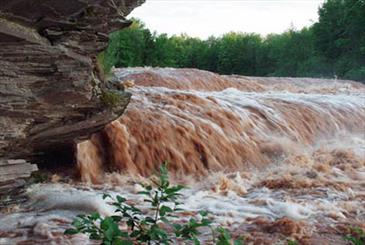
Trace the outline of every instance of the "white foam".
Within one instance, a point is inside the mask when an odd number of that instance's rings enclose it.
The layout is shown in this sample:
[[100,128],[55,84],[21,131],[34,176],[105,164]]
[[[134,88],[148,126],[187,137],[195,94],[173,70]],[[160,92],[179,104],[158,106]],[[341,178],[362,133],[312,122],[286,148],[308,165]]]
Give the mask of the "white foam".
[[40,184],[36,184],[27,189],[27,193],[30,198],[30,202],[28,205],[30,208],[44,211],[51,210],[69,210],[76,211],[84,213],[97,212],[105,216],[113,214],[114,210],[111,206],[107,205],[103,199],[101,193],[98,193],[93,190],[80,190],[68,185],[60,184],[44,185]]

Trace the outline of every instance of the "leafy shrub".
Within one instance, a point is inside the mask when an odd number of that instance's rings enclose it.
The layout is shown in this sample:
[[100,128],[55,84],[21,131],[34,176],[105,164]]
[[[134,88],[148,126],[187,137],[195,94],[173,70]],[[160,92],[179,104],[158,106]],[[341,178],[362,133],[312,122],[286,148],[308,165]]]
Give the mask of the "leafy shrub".
[[[90,239],[101,241],[103,245],[127,245],[136,243],[141,244],[170,244],[176,241],[189,241],[196,245],[200,244],[199,236],[201,227],[209,228],[212,230],[213,240],[217,245],[228,245],[233,244],[237,245],[242,244],[242,240],[233,240],[227,230],[223,227],[213,228],[210,221],[207,217],[207,212],[203,211],[199,212],[201,218],[197,219],[192,217],[185,223],[173,221],[174,217],[181,211],[179,199],[180,191],[185,187],[181,185],[170,185],[168,171],[165,163],[160,168],[160,174],[157,180],[152,180],[153,185],[147,185],[141,184],[144,190],[138,193],[146,198],[143,201],[149,204],[149,212],[145,213],[134,205],[128,204],[127,200],[123,197],[118,195],[115,198],[108,194],[103,194],[103,199],[107,199],[111,200],[111,204],[116,208],[115,215],[103,218],[99,213],[95,213],[88,215],[78,215],[72,223],[73,228],[65,231],[65,234],[74,235],[72,234],[83,233],[89,235]],[[126,225],[127,229],[121,230],[119,225]]]

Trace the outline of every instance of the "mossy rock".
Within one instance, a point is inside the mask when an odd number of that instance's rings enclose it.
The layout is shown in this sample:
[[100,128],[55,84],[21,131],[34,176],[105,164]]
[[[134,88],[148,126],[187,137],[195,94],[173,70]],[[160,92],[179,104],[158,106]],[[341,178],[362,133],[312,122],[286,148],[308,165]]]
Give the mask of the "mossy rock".
[[100,99],[103,104],[107,107],[109,108],[113,108],[121,106],[124,106],[126,103],[126,96],[125,92],[114,90],[105,90],[101,92]]

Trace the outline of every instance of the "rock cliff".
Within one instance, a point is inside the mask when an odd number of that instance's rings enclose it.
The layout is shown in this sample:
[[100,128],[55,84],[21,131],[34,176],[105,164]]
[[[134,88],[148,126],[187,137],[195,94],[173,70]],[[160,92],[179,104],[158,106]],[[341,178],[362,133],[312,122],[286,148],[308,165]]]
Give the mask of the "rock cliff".
[[[112,31],[128,26],[130,22],[124,17],[136,7],[142,4],[144,0],[13,0],[0,0],[0,154],[0,158],[31,158],[36,154],[49,151],[54,151],[71,148],[75,140],[85,138],[122,114],[130,98],[130,94],[123,91],[111,92],[97,59],[97,54],[107,46],[108,34]],[[110,92],[114,101],[117,95],[117,103],[113,103],[112,108],[99,97],[108,98]]]

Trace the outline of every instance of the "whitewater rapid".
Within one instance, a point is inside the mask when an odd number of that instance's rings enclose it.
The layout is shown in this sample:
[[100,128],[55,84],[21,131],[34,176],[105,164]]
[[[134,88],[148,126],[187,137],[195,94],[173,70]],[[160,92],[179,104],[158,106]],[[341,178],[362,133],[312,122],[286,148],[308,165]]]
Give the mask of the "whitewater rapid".
[[[211,172],[243,170],[248,167],[265,167],[270,164],[297,152],[309,150],[319,141],[347,135],[364,135],[365,131],[365,86],[349,81],[341,81],[319,80],[315,82],[297,79],[265,79],[257,80],[242,78],[239,82],[237,77],[224,77],[208,72],[185,69],[148,69],[135,68],[117,70],[116,73],[121,81],[134,81],[135,87],[129,90],[133,95],[133,99],[124,115],[106,127],[103,132],[95,136],[88,142],[79,145],[79,167],[88,171],[82,171],[84,178],[96,183],[103,176],[105,168],[139,175],[148,176],[164,161],[169,161],[172,172],[182,174],[204,175]],[[283,90],[285,84],[289,84],[291,89],[278,91],[278,83]],[[336,89],[329,94],[329,88]],[[307,81],[308,88],[304,87]],[[258,93],[257,87],[261,88]]]

